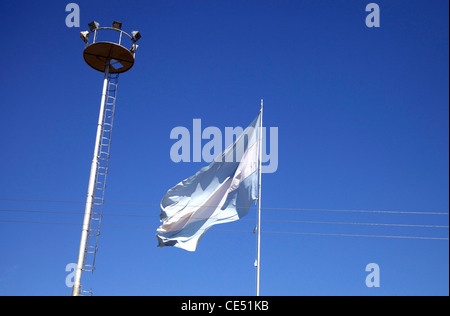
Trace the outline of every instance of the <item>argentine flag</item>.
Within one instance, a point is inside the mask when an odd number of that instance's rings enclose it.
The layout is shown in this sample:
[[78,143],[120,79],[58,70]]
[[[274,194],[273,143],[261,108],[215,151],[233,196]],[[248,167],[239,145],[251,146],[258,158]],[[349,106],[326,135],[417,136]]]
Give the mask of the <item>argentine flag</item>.
[[162,224],[157,230],[158,247],[173,246],[190,251],[195,251],[200,240],[207,230],[213,225],[235,221],[247,215],[249,208],[258,197],[258,179],[259,155],[261,136],[261,112],[256,118],[231,145],[218,155],[210,165],[203,168],[194,175],[182,181],[168,191],[161,202],[161,220]]

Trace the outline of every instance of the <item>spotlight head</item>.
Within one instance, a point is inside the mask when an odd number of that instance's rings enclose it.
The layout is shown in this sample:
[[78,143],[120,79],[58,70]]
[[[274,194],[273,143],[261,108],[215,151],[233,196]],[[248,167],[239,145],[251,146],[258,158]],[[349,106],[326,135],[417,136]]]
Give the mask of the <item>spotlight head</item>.
[[139,46],[139,44],[138,46],[135,42],[130,49],[130,52],[134,54],[135,54],[136,51]]
[[86,43],[88,42],[88,36],[89,32],[87,31],[82,31],[81,33],[80,31],[80,36],[82,40]]
[[132,34],[134,41],[138,41],[141,37],[141,35],[139,31],[132,31]]
[[112,26],[112,27],[117,29],[121,29],[122,25],[122,23],[117,21],[113,21]]
[[99,23],[95,21],[93,21],[88,24],[89,27],[91,32],[98,28],[99,27]]

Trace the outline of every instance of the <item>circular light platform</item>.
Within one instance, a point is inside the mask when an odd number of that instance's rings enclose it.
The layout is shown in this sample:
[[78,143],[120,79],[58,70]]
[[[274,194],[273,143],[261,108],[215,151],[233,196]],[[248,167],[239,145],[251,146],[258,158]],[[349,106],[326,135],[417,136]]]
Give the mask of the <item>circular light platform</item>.
[[101,72],[105,72],[106,65],[109,60],[110,62],[109,73],[122,73],[128,71],[133,65],[135,60],[133,54],[126,48],[118,44],[110,42],[99,42],[88,45],[84,50],[83,55],[84,59],[88,65],[97,70]]

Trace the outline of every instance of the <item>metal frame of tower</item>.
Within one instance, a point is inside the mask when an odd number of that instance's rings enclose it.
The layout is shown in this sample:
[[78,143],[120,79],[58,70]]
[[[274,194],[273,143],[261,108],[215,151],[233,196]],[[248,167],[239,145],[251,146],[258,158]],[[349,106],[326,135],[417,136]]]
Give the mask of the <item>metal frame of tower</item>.
[[[73,297],[87,294],[92,296],[92,291],[83,290],[81,284],[81,276],[83,271],[94,271],[101,223],[105,192],[113,124],[118,85],[118,74],[128,71],[134,64],[135,53],[138,46],[136,42],[141,36],[139,32],[133,31],[131,36],[120,29],[123,24],[114,20],[113,27],[100,27],[96,21],[89,23],[90,31],[81,32],[81,37],[86,45],[83,54],[86,63],[94,69],[104,73],[103,86],[93,159],[91,165],[88,189],[77,265],[72,292]],[[97,40],[103,31],[112,31],[120,33],[117,42]],[[130,39],[131,48],[126,48],[123,44],[126,37]]]

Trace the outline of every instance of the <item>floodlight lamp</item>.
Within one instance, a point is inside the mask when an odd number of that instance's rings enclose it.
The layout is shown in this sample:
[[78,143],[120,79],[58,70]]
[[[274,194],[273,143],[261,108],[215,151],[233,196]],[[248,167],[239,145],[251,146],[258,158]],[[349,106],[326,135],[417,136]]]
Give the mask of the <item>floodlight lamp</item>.
[[80,36],[82,40],[86,43],[88,42],[88,38],[89,32],[87,31],[82,31],[84,32],[80,32]]
[[91,32],[98,28],[99,27],[99,23],[95,21],[93,21],[87,25],[89,26]]
[[113,21],[112,26],[112,27],[117,29],[121,29],[122,25],[122,23],[117,21]]
[[130,52],[134,54],[139,46],[140,45],[138,45],[134,43],[130,49]]
[[141,35],[139,31],[132,31],[132,36],[134,39],[134,41],[138,41],[141,37]]

